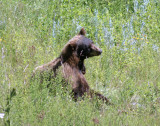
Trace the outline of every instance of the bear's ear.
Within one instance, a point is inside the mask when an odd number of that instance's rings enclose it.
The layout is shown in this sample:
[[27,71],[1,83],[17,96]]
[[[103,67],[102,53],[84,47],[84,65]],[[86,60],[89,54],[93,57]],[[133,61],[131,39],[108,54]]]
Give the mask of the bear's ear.
[[86,32],[84,28],[82,28],[79,33],[79,35],[84,35],[85,37]]
[[61,53],[62,62],[63,64],[66,60],[67,62],[67,60],[72,54],[75,49],[75,47],[76,45],[72,43],[67,43],[63,49]]

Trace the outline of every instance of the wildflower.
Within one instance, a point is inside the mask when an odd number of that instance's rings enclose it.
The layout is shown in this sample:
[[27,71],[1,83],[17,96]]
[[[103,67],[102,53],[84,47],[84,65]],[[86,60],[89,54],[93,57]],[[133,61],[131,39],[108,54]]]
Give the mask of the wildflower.
[[141,38],[142,41],[144,38]]
[[147,41],[146,43],[148,44],[150,42]]
[[2,41],[1,37],[0,39],[0,43]]
[[123,44],[126,46],[129,44],[126,42]]

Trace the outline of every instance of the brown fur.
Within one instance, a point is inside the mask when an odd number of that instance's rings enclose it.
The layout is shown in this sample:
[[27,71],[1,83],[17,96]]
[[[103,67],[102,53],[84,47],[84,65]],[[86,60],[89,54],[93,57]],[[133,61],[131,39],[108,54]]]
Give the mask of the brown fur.
[[71,84],[73,95],[74,99],[76,100],[80,97],[84,96],[84,94],[85,94],[91,97],[96,96],[100,99],[107,103],[109,102],[108,99],[101,94],[90,89],[90,88],[84,76],[85,72],[84,60],[87,58],[100,55],[102,52],[102,50],[95,46],[91,40],[85,37],[86,32],[85,32],[84,28],[82,28],[78,35],[77,35],[70,40],[69,41],[64,47],[59,57],[48,63],[38,67],[35,69],[34,73],[35,75],[35,72],[40,71],[40,73],[43,73],[44,71],[51,72],[53,75],[50,77],[54,77],[57,75],[57,71],[60,66],[61,66],[61,72],[63,77],[66,82]]

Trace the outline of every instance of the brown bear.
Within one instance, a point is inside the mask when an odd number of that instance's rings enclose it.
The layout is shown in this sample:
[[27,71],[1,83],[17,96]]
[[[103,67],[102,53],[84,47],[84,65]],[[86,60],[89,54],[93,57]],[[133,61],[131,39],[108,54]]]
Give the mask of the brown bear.
[[49,76],[52,78],[56,77],[57,73],[60,72],[65,82],[71,84],[73,95],[74,99],[76,100],[80,97],[84,96],[85,94],[91,97],[95,96],[107,103],[110,101],[106,98],[106,97],[99,93],[94,91],[95,90],[91,90],[86,80],[84,75],[86,71],[85,69],[84,62],[85,59],[91,57],[100,55],[102,52],[102,50],[95,46],[92,40],[89,39],[85,37],[86,32],[85,32],[84,28],[82,28],[79,33],[79,34],[73,37],[64,47],[59,57],[48,63],[41,66],[39,66],[35,69],[34,74],[37,73],[38,70],[41,74],[45,72],[49,73]]

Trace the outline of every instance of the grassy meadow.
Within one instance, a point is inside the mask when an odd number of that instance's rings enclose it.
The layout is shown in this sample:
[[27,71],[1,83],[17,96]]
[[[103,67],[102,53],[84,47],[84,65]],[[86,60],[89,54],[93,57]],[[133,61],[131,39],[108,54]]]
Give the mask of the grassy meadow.
[[[160,4],[159,0],[103,0],[99,1],[89,0],[0,0],[0,113],[5,113],[4,118],[0,118],[0,125],[13,126],[92,126],[96,125],[105,126],[160,126]],[[80,31],[83,26],[87,33],[87,37],[94,41],[95,44],[100,47],[103,51],[102,55],[85,60],[86,70],[85,76],[91,88],[105,95],[115,105],[108,105],[104,104],[100,101],[86,99],[75,102],[71,98],[69,88],[62,89],[61,82],[61,78],[56,78],[56,84],[52,84],[52,93],[47,87],[47,82],[40,85],[37,81],[31,82],[30,79],[34,68],[50,61],[59,55],[65,43]]]

